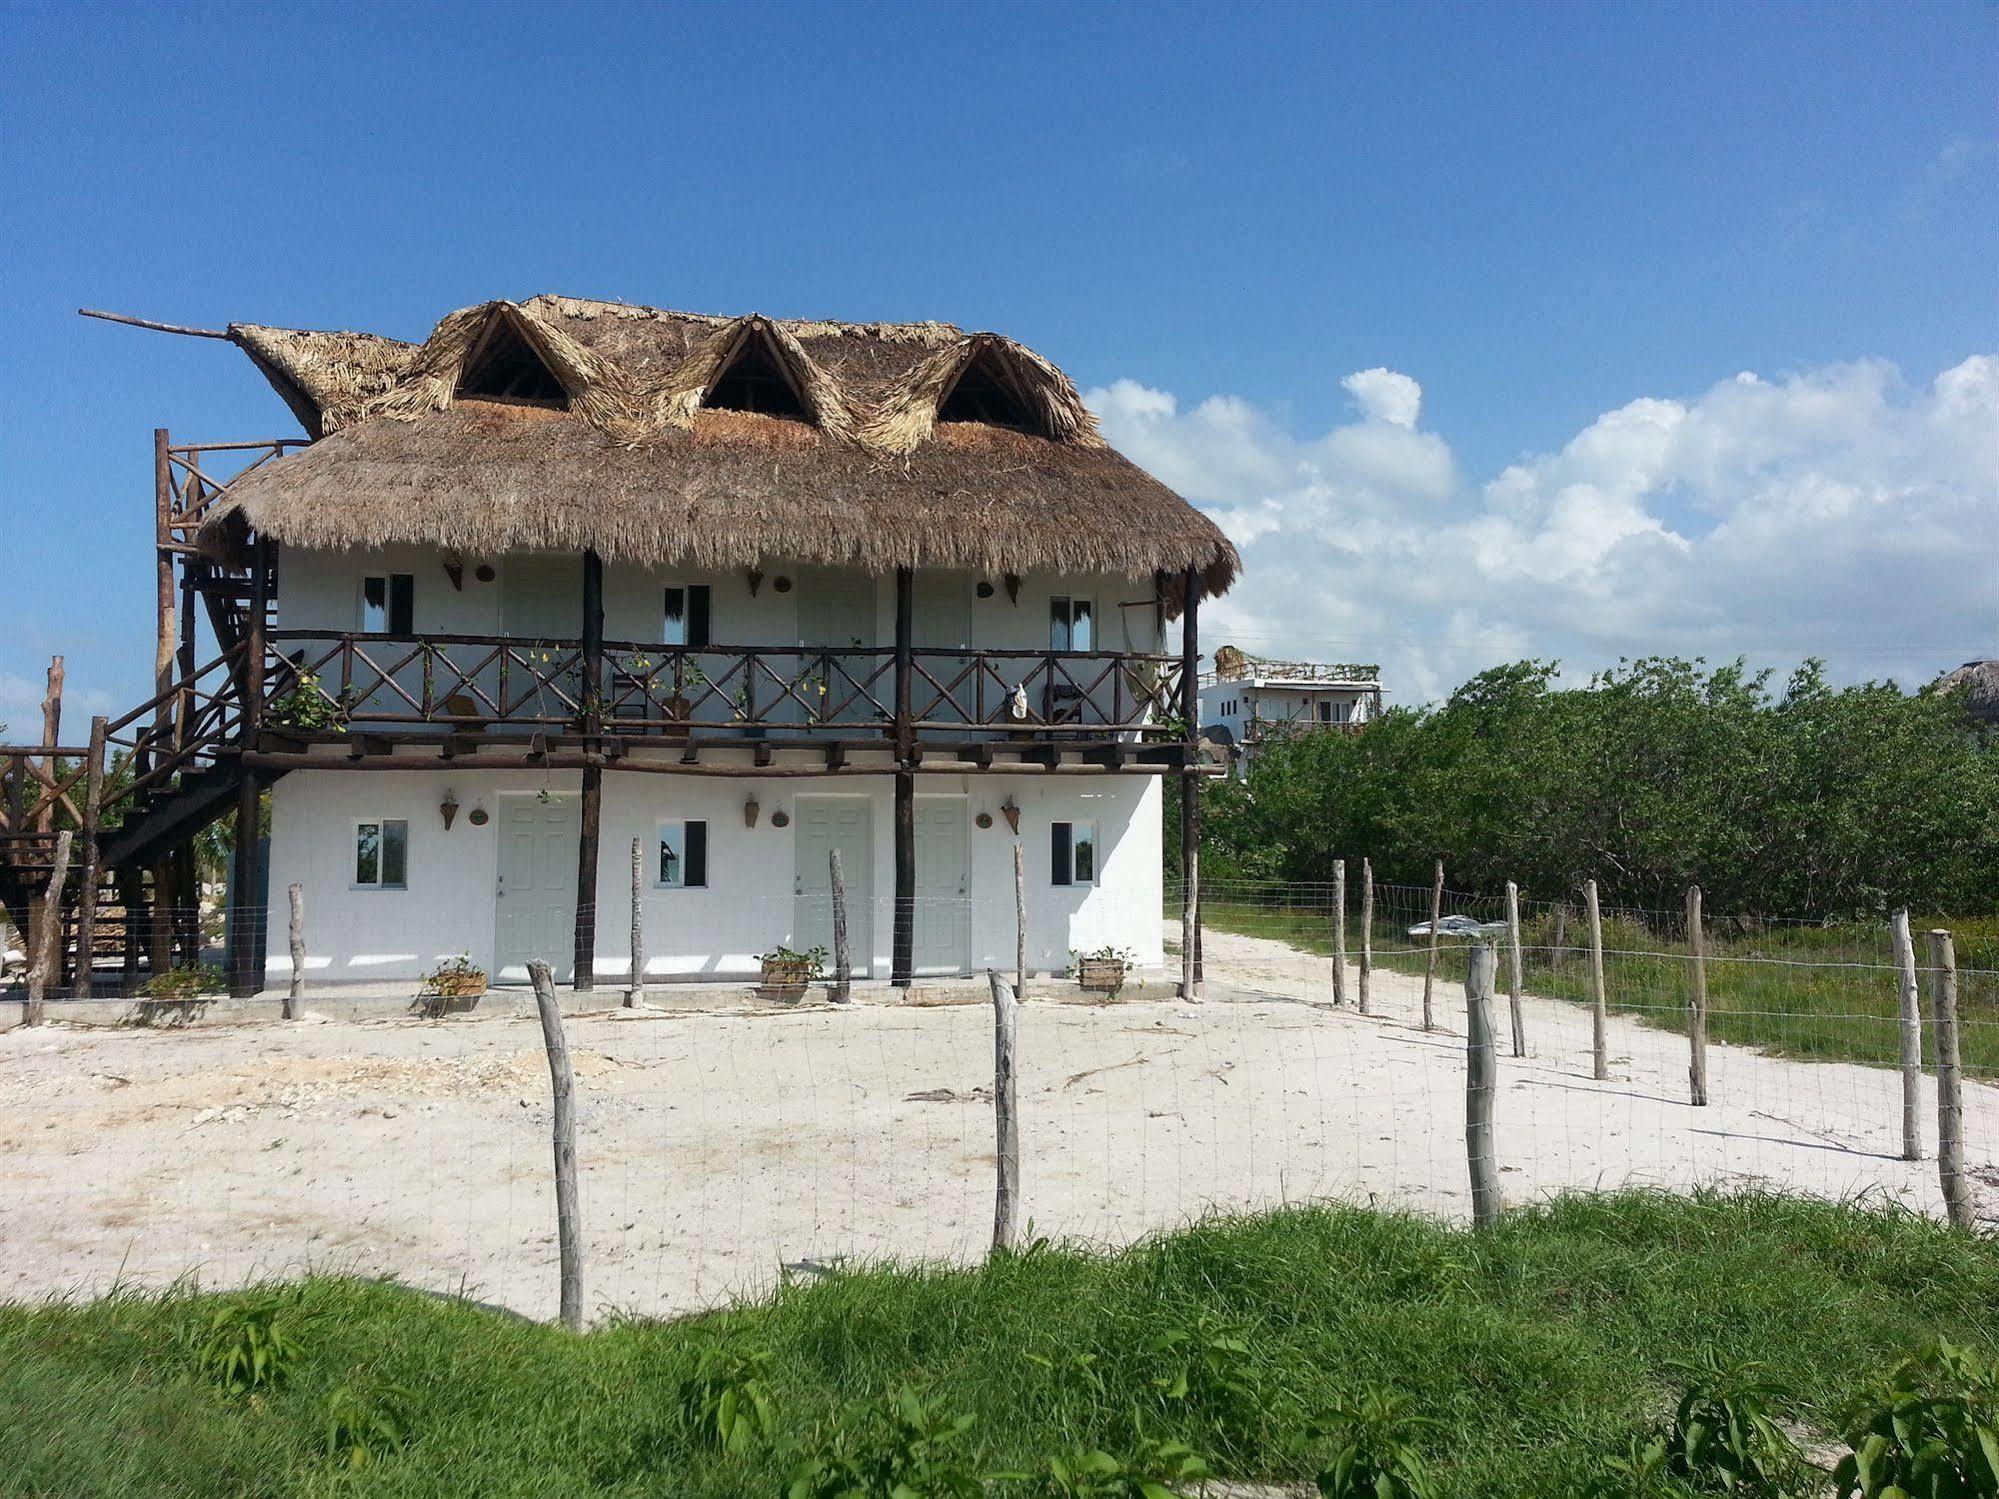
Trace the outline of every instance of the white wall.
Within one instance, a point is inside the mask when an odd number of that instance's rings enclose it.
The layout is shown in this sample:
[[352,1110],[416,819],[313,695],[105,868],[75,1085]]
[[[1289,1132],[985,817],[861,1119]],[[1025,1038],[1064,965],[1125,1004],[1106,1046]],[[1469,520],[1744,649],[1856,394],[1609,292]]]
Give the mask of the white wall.
[[[270,983],[290,974],[284,891],[294,880],[305,886],[308,978],[354,981],[411,979],[442,958],[464,951],[490,971],[495,954],[499,797],[506,792],[577,791],[580,773],[454,772],[428,769],[404,772],[298,771],[272,788]],[[878,777],[741,779],[611,772],[603,776],[596,973],[610,982],[627,973],[631,839],[644,838],[649,856],[659,818],[706,818],[710,839],[708,889],[646,890],[648,974],[661,976],[751,976],[756,953],[793,938],[794,829],[774,827],[773,816],[802,794],[860,794],[870,798],[873,828],[873,967],[876,978],[889,974],[894,859],[891,780]],[[1070,951],[1113,944],[1134,949],[1143,965],[1161,964],[1161,789],[1157,776],[1046,777],[994,775],[919,775],[918,795],[963,794],[969,823],[984,811],[994,825],[969,829],[970,968],[1012,968],[1015,940],[1011,833],[1000,809],[1010,794],[1021,810],[1032,968],[1061,969]],[[405,818],[409,825],[408,888],[399,892],[352,887],[353,824],[377,817]],[[1091,819],[1100,825],[1101,876],[1095,886],[1057,887],[1050,882],[1050,822]],[[449,788],[461,806],[448,833],[438,809]],[[745,826],[743,804],[753,794],[760,804],[757,827]],[[492,814],[485,828],[472,825],[475,807]]]

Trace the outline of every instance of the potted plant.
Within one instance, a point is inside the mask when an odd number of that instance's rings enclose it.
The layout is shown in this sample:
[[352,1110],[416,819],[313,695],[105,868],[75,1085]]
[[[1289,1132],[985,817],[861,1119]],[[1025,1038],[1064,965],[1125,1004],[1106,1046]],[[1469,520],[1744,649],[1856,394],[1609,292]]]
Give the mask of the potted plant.
[[780,944],[769,952],[757,955],[761,965],[762,979],[762,992],[765,997],[793,1001],[802,997],[809,985],[822,977],[828,950],[821,945],[800,953]]
[[349,700],[345,692],[338,698],[328,695],[314,671],[300,669],[290,689],[269,703],[265,712],[265,722],[272,726],[307,733],[343,729],[348,721]]
[[468,954],[461,954],[442,962],[421,977],[421,987],[412,1008],[432,1018],[452,1013],[462,1013],[472,1010],[488,988],[488,977],[485,971],[472,963]]
[[1135,965],[1137,956],[1134,951],[1107,945],[1090,953],[1072,953],[1072,968],[1082,989],[1087,992],[1102,994],[1113,999],[1125,984],[1130,968]]

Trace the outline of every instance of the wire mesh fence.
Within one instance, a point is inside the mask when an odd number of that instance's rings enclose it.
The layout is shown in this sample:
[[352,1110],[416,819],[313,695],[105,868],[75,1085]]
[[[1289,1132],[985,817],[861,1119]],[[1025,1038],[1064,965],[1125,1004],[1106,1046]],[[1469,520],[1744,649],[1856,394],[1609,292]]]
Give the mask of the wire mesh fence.
[[[339,983],[308,969],[299,1021],[278,1020],[283,974],[254,1002],[113,1000],[107,964],[95,1025],[61,1024],[0,1036],[0,1173],[10,1210],[0,1222],[0,1292],[13,1298],[191,1276],[208,1285],[317,1270],[386,1275],[548,1316],[558,1292],[549,1074],[529,992],[504,984],[442,1021],[411,1012],[415,978]],[[1017,1021],[1021,1216],[1025,1234],[1116,1245],[1206,1214],[1331,1198],[1468,1219],[1466,942],[1428,937],[1432,888],[1375,884],[1367,923],[1358,874],[1348,880],[1344,930],[1329,886],[1204,885],[1200,999],[1178,995],[1178,903],[1116,914],[1141,962],[1110,999],[1037,958]],[[748,968],[700,984],[662,979],[701,934],[651,932],[646,945],[662,969],[632,1004],[612,934],[600,941],[599,989],[562,995],[575,1085],[589,1311],[686,1312],[864,1261],[974,1260],[991,1243],[996,1162],[994,1009],[985,977],[921,976],[909,991],[857,980],[851,1004],[829,1004],[823,980],[789,1004],[760,996]],[[1499,1039],[1492,1145],[1508,1206],[1575,1189],[1757,1182],[1807,1194],[1878,1197],[1942,1214],[1935,968],[1917,921],[1915,975],[1921,1003],[1920,1160],[1904,1157],[1903,971],[1886,924],[1827,926],[1706,914],[1707,1105],[1690,1101],[1688,1020],[1693,964],[1685,911],[1600,910],[1606,1076],[1599,1077],[1592,930],[1582,899],[1518,899],[1522,1055],[1513,1055],[1507,1016],[1512,942],[1505,893],[1444,891],[1438,908],[1497,926]],[[1956,970],[1964,1179],[1979,1223],[1999,1216],[1999,976],[1986,928],[1964,930]],[[922,930],[976,932],[996,920],[974,902],[919,901]],[[1335,1003],[1334,947],[1346,950],[1344,1004]],[[747,916],[778,931],[778,901]],[[1063,932],[1033,949],[1066,952]],[[874,917],[882,947],[893,909]]]

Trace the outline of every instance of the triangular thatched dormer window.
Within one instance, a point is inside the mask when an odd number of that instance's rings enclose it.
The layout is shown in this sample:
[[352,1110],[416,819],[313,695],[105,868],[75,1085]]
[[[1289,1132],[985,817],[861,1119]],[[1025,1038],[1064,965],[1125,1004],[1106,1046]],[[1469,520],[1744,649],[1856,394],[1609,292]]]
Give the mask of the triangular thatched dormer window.
[[768,333],[760,327],[747,327],[730,352],[723,358],[702,400],[702,407],[809,420],[811,414]]
[[491,317],[463,364],[453,396],[513,401],[565,408],[570,404],[566,388],[510,317],[498,314]]
[[1012,374],[989,348],[977,348],[937,407],[938,422],[974,422],[1042,433],[1044,426],[1015,384]]

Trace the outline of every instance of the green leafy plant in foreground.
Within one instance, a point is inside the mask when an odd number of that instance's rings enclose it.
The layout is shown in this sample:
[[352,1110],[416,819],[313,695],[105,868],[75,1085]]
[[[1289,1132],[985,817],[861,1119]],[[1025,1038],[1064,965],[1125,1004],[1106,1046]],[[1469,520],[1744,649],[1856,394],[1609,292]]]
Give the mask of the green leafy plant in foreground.
[[259,1394],[279,1387],[287,1378],[302,1348],[289,1323],[298,1317],[291,1298],[267,1294],[247,1301],[230,1302],[214,1310],[196,1352],[196,1366],[204,1379],[228,1397]]
[[977,1419],[969,1414],[947,1414],[938,1400],[927,1400],[906,1385],[885,1401],[849,1407],[833,1423],[816,1428],[807,1441],[808,1454],[781,1491],[784,1499],[982,1499],[988,1479],[1023,1475],[976,1475],[956,1452]]
[[1317,1486],[1324,1499],[1440,1499],[1416,1442],[1419,1434],[1437,1423],[1409,1413],[1401,1396],[1370,1389],[1357,1401],[1337,1406],[1307,1431],[1311,1438],[1330,1442],[1330,1455],[1317,1476]]
[[1184,1442],[1142,1439],[1131,1457],[1121,1459],[1099,1449],[1082,1448],[1048,1461],[1048,1478],[1057,1499],[1188,1499],[1189,1487],[1210,1476],[1210,1466]]
[[400,1452],[413,1438],[415,1396],[399,1386],[348,1383],[335,1388],[327,1398],[324,1410],[324,1443],[328,1456],[341,1466],[358,1469]]
[[197,965],[173,968],[149,978],[139,988],[139,997],[147,999],[187,999],[224,992],[227,986],[225,976],[219,968],[207,965]]
[[778,1432],[774,1405],[762,1375],[772,1358],[766,1351],[739,1352],[714,1346],[703,1350],[692,1373],[680,1386],[681,1426],[700,1444],[719,1452],[742,1453],[771,1440]]
[[1848,1438],[1851,1451],[1838,1465],[1833,1478],[1839,1499],[1991,1499],[1999,1494],[1999,1365],[1985,1364],[1973,1351],[1941,1340],[1924,1354],[1901,1362],[1890,1372],[1879,1395],[1856,1410]]

